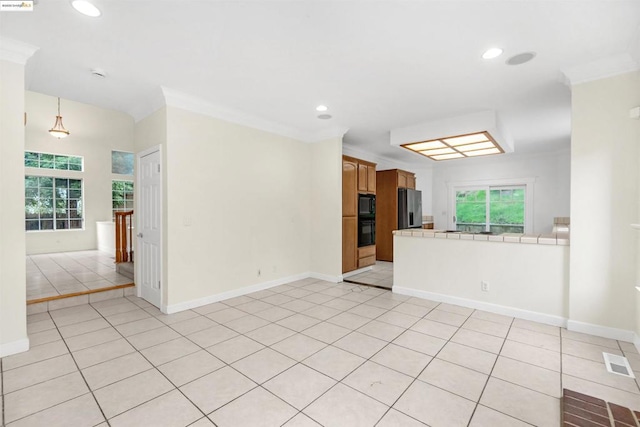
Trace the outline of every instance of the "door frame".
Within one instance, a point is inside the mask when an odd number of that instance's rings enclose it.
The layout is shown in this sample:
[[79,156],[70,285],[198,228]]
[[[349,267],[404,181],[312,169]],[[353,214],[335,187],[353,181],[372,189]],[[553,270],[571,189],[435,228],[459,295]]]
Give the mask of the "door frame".
[[[160,219],[160,246],[161,250],[160,263],[160,270],[159,275],[161,284],[160,295],[160,310],[164,312],[165,306],[165,282],[163,273],[164,265],[164,257],[165,251],[163,243],[164,237],[163,199],[164,177],[164,168],[162,146],[160,144],[136,153],[136,166],[134,190],[134,212],[140,212],[139,208],[137,204],[140,199],[140,191],[139,184],[141,180],[140,174],[141,172],[140,163],[142,158],[155,152],[159,152],[159,163],[161,167],[160,189],[159,193],[160,203],[160,209],[159,213]],[[135,277],[141,277],[141,262],[135,262]],[[136,229],[141,231],[142,227],[141,222],[142,214],[136,215]],[[136,286],[136,296],[142,299],[142,282],[140,286]],[[135,251],[139,256],[138,248],[138,238],[136,232],[136,241]]]

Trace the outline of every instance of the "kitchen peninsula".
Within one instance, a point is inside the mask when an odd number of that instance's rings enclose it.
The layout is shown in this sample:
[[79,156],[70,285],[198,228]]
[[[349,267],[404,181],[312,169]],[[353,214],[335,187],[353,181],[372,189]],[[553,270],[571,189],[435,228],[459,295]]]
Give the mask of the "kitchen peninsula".
[[556,325],[563,325],[568,316],[569,286],[569,233],[553,233],[540,235],[507,233],[500,235],[475,234],[437,230],[412,229],[394,231],[394,292],[435,300]]

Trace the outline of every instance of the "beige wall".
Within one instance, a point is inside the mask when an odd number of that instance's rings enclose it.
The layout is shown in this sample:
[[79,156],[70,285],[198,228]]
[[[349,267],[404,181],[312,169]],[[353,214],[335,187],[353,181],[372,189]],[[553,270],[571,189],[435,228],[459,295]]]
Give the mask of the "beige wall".
[[199,299],[253,285],[308,272],[310,267],[311,222],[311,146],[294,140],[172,107],[167,107],[166,178],[167,230],[163,239],[167,248],[166,278],[168,293],[164,303],[169,306]]
[[311,227],[311,262],[310,271],[335,282],[341,275],[342,261],[342,160],[342,142],[340,137],[325,141],[311,144]]
[[85,216],[84,230],[32,231],[26,233],[27,254],[97,249],[96,221],[110,221],[112,206],[111,179],[132,180],[133,176],[111,174],[111,150],[134,152],[134,122],[131,116],[124,113],[63,99],[61,101],[61,112],[65,128],[71,132],[70,136],[62,139],[57,139],[48,134],[48,130],[53,126],[57,109],[57,98],[43,94],[27,91],[25,95],[28,118],[25,144],[26,150],[57,154],[66,154],[84,157],[84,172],[26,168],[25,174],[30,175],[51,176],[83,179]]
[[25,252],[24,221],[24,135],[23,114],[25,105],[24,82],[24,66],[9,61],[0,61],[0,242],[0,357],[29,349],[26,327],[26,303]]
[[571,232],[570,294],[570,321],[628,330],[635,330],[636,291],[637,233],[631,230],[630,224],[638,222],[640,121],[629,119],[629,109],[640,105],[640,73],[635,72],[577,85],[572,87]]

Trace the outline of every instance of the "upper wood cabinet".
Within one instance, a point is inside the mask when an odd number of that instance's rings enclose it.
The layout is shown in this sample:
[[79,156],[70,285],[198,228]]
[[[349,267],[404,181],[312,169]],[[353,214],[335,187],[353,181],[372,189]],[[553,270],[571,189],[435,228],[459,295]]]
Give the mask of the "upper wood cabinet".
[[374,165],[368,165],[367,168],[367,191],[370,193],[376,193],[376,166]]
[[376,190],[376,165],[371,163],[359,160],[358,163],[358,192],[363,193],[371,193],[375,194]]
[[414,173],[401,170],[397,170],[397,188],[404,188],[415,189],[415,175]]
[[407,188],[407,177],[405,173],[400,171],[398,171],[397,178],[397,184],[398,188]]
[[358,162],[345,158],[343,160],[342,191],[342,200],[343,216],[357,216],[358,177]]
[[407,188],[416,190],[415,189],[416,183],[415,176],[414,174],[408,174],[407,177]]

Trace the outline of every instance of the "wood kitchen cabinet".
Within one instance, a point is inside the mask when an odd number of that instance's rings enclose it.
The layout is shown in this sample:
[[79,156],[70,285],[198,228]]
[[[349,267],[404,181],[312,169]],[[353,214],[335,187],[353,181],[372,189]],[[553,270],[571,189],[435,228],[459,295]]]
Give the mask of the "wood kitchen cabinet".
[[352,217],[342,217],[342,271],[345,272],[352,271],[358,268],[357,249],[357,216]]
[[393,261],[393,236],[392,232],[398,228],[398,188],[406,188],[415,189],[416,182],[414,173],[397,169],[377,171],[377,176],[376,203],[377,207],[376,218],[376,259],[383,261]]
[[415,189],[415,174],[413,173],[401,170],[397,170],[397,188],[402,188]]
[[376,260],[376,246],[374,245],[358,248],[358,268],[362,268],[367,266],[374,265]]
[[376,165],[372,163],[366,162],[358,159],[358,192],[363,193],[376,194]]
[[376,164],[347,156],[343,156],[342,195],[342,269],[343,273],[367,266],[375,264],[375,245],[358,248],[358,195],[362,193],[367,194],[376,194]]
[[343,159],[342,191],[342,208],[343,210],[342,217],[357,217],[358,189],[358,179],[359,175],[357,162],[351,160]]

